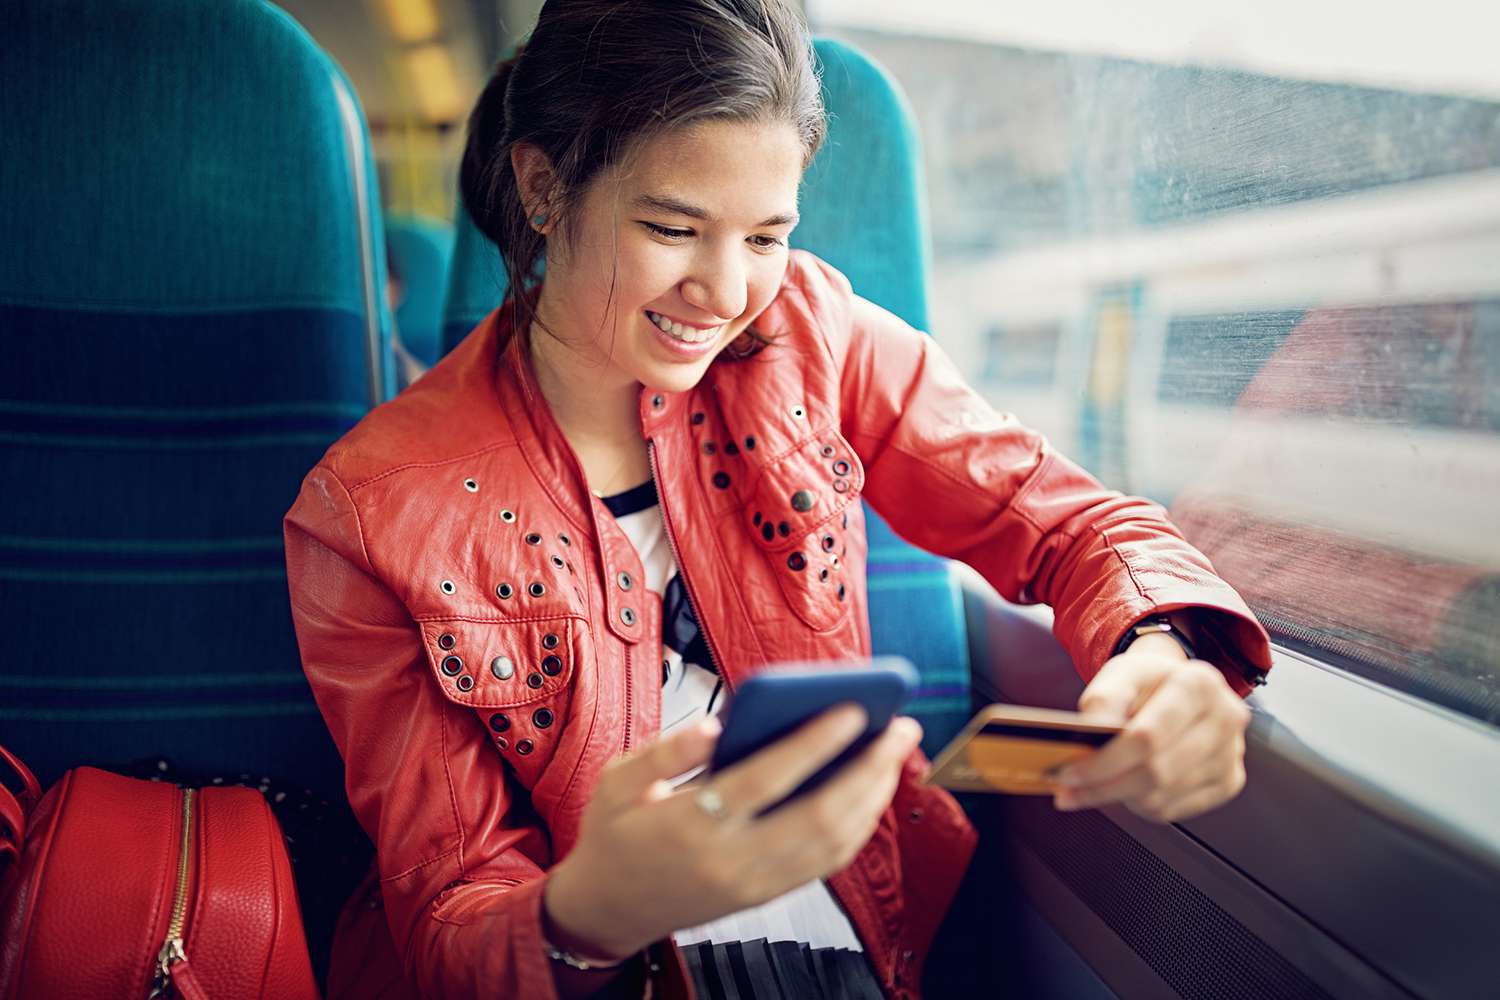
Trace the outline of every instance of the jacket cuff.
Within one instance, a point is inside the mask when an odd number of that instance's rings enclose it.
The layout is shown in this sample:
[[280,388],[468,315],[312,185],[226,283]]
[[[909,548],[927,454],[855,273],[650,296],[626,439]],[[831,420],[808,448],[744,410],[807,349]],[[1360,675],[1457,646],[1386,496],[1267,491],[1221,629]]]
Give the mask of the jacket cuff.
[[1269,638],[1263,627],[1248,613],[1212,605],[1162,604],[1142,612],[1137,609],[1125,611],[1126,623],[1105,635],[1114,635],[1114,641],[1108,648],[1113,653],[1135,625],[1148,618],[1164,615],[1186,624],[1185,633],[1194,646],[1198,658],[1217,667],[1238,696],[1244,697],[1266,682],[1271,665]]

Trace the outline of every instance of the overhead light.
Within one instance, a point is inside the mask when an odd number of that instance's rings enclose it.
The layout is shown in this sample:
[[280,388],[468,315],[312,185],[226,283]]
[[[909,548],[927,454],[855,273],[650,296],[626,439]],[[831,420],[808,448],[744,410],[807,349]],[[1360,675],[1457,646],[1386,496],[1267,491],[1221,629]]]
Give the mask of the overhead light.
[[438,35],[440,23],[438,15],[432,0],[381,0],[390,32],[397,41],[404,43],[414,43],[427,41]]
[[416,47],[406,51],[403,55],[407,77],[412,87],[419,110],[430,121],[453,121],[462,117],[467,109],[465,96],[458,80],[450,54],[444,46],[435,43]]

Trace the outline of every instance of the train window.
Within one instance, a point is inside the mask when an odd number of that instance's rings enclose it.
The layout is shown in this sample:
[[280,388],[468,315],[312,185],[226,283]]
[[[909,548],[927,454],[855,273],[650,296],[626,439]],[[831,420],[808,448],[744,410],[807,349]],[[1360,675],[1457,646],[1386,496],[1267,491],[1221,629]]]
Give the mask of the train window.
[[[924,134],[934,241],[933,330],[992,403],[1040,429],[1112,486],[1156,499],[1252,605],[1281,645],[1484,721],[1500,725],[1500,536],[1493,517],[1500,481],[1500,252],[1500,72],[1462,43],[1435,45],[1449,65],[1423,64],[1419,53],[1371,53],[1368,42],[1296,14],[1303,36],[1257,56],[1255,32],[1235,32],[1239,48],[1201,46],[1184,62],[1149,39],[1108,42],[1108,5],[1083,5],[1103,19],[1068,36],[1047,12],[1023,16],[978,4],[903,14],[896,3],[808,2],[816,30],[852,40],[887,65],[908,91]],[[1156,0],[1186,18],[1229,16]]]

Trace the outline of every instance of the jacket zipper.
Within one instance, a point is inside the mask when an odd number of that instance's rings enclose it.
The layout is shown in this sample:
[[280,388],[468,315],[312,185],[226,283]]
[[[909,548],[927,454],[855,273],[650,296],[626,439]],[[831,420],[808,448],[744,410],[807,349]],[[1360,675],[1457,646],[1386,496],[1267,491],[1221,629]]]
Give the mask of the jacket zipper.
[[625,650],[625,683],[626,705],[623,750],[628,753],[632,744],[633,716],[633,700],[632,691],[633,669],[632,656],[633,646],[627,644]]
[[682,578],[689,597],[709,654],[710,663],[716,674],[731,692],[733,688],[730,679],[723,671],[721,665],[722,660],[716,652],[714,643],[702,615],[700,602],[682,561],[672,528],[671,521],[661,488],[654,442],[654,438],[648,440],[648,456],[653,482],[664,523],[665,534],[679,574]]
[[188,896],[194,789],[184,789],[182,797],[182,824],[174,901],[166,937],[157,957],[157,968],[148,1000],[167,996],[170,988],[172,966],[177,962],[186,961],[183,936]]

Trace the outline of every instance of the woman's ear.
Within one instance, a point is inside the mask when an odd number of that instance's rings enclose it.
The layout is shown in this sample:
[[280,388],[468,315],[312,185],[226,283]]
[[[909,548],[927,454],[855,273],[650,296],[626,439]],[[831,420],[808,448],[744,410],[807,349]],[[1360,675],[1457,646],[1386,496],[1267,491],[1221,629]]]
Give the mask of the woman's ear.
[[541,148],[533,144],[519,142],[513,145],[510,154],[519,196],[529,218],[551,215],[551,198],[556,186],[556,175],[549,158]]

